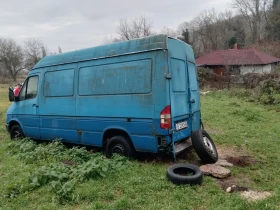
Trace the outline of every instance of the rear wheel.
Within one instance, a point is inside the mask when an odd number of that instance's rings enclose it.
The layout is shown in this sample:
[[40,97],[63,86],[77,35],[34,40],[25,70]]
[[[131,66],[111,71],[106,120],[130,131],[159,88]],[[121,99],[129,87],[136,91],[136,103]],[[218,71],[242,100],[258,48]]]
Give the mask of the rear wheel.
[[192,133],[192,137],[191,138],[192,140],[192,144],[197,154],[204,163],[216,163],[218,159],[218,155],[216,147],[212,139],[206,131],[202,129],[200,129]]
[[117,154],[128,157],[129,158],[133,157],[133,148],[132,146],[125,137],[121,136],[113,136],[108,142],[106,146],[106,157],[111,158],[114,153]]
[[13,139],[19,139],[24,138],[24,134],[20,126],[18,125],[14,125],[11,130],[10,133],[10,138]]

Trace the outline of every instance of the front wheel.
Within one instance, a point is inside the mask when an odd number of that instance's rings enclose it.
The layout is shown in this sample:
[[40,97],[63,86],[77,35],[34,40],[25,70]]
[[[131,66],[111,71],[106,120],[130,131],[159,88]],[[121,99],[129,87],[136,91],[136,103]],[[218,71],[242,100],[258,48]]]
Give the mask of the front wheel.
[[106,157],[108,158],[112,157],[112,156],[114,153],[117,154],[128,157],[128,158],[132,158],[133,156],[133,149],[131,145],[125,137],[121,136],[113,136],[108,142],[106,146]]
[[13,139],[19,139],[24,138],[24,134],[20,126],[18,125],[14,125],[11,130],[10,133],[10,138]]
[[202,129],[200,129],[192,133],[192,138],[191,136],[192,142],[192,144],[197,154],[204,163],[216,163],[218,159],[218,153],[215,145],[212,139],[206,131]]

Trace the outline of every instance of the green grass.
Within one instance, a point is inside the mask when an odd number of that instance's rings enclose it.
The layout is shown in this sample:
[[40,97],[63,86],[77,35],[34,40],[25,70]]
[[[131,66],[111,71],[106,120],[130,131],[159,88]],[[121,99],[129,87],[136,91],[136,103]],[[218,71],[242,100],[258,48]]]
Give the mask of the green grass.
[[[205,177],[201,186],[176,186],[167,181],[165,174],[168,165],[166,162],[156,163],[149,161],[134,161],[126,167],[109,174],[105,177],[94,178],[78,183],[73,193],[73,199],[58,201],[48,185],[33,189],[28,188],[30,176],[42,165],[57,161],[49,158],[27,163],[25,159],[11,154],[10,142],[9,137],[5,129],[5,111],[9,105],[7,93],[7,86],[1,85],[0,92],[0,209],[100,209],[201,209],[280,209],[280,201],[279,197],[280,191],[279,161],[280,139],[280,113],[270,110],[263,106],[244,102],[240,99],[227,96],[226,92],[213,93],[202,97],[202,115],[206,130],[210,133],[218,148],[240,151],[244,154],[254,156],[257,162],[245,168],[232,167],[232,176],[236,178],[238,183],[242,183],[251,189],[272,192],[273,196],[263,201],[251,203],[241,198],[239,193],[228,194],[221,189],[214,178]],[[15,186],[21,192],[15,192],[14,198],[9,198],[5,195],[13,190]],[[180,160],[180,162],[191,162],[198,157],[192,152],[190,159]]]

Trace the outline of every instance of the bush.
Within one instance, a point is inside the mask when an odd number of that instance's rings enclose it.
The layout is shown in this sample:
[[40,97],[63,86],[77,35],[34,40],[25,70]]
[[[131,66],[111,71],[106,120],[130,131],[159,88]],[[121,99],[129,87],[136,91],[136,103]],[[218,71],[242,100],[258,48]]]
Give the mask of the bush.
[[280,104],[280,80],[278,79],[269,79],[262,81],[260,84],[261,94],[260,92],[259,100],[262,104],[271,105],[275,105]]
[[[255,86],[254,82],[262,80],[256,87],[252,89],[250,88],[244,89],[246,88],[237,88],[229,90],[229,95],[233,97],[243,98],[247,101],[252,102],[258,102],[265,105],[271,105],[275,106],[276,105],[280,107],[280,78],[278,78],[273,74],[274,75],[261,75],[257,76],[255,75],[253,76],[247,75],[247,77],[252,79],[253,84],[251,86]],[[262,76],[266,78],[267,79],[260,79]],[[252,77],[253,77],[255,78],[253,80]]]
[[263,94],[276,94],[280,93],[280,79],[276,80],[278,79],[269,79],[262,81],[260,84],[261,90]]
[[197,69],[199,81],[199,84],[201,89],[206,88],[223,89],[228,87],[228,77],[221,76],[211,72],[211,70],[207,68],[199,67]]

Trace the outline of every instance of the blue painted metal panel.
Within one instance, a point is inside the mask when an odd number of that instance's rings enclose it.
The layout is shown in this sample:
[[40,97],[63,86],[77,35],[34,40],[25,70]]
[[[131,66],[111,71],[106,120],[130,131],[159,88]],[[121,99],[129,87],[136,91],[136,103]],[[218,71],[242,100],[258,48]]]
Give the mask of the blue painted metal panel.
[[195,64],[190,62],[188,62],[189,79],[190,83],[190,89],[191,95],[190,100],[193,100],[192,107],[192,112],[194,113],[198,111],[200,111],[200,98],[199,89],[197,73]]
[[193,113],[192,118],[192,131],[195,131],[201,128],[201,115],[200,111],[197,111]]
[[167,35],[154,35],[156,36],[145,37],[145,38],[115,43],[96,47],[85,49],[79,50],[72,52],[64,53],[52,56],[47,56],[42,59],[35,65],[33,69],[41,68],[47,66],[63,64],[68,63],[81,61],[86,60],[103,58],[116,56],[135,53],[150,51],[160,49],[167,49]]
[[137,119],[133,119],[129,122],[121,118],[117,119],[111,118],[81,118],[77,120],[77,129],[82,131],[81,140],[83,144],[99,146],[102,146],[103,142],[102,143],[104,133],[108,130],[113,129],[118,129],[127,132],[131,139],[134,144],[136,150],[138,151],[143,149],[147,143],[142,141],[142,144],[135,144],[134,136],[137,136],[137,140],[141,136],[149,136],[149,138],[155,139],[154,132],[155,134],[155,129],[152,121],[148,120],[142,121],[142,122]]
[[101,132],[98,132],[94,130],[96,129],[91,129],[91,131],[83,131],[81,135],[81,143],[87,145],[102,147],[102,140],[103,136]]
[[187,90],[187,75],[185,66],[185,62],[186,61],[182,60],[171,58],[172,77],[172,81],[171,79],[172,84],[172,88],[173,92],[184,92],[184,94]]
[[40,127],[39,120],[39,116],[35,115],[31,115],[27,114],[28,115],[17,115],[16,120],[21,123],[22,127],[22,131],[23,130],[25,135],[32,138],[40,138],[40,134],[39,125]]
[[113,128],[118,128],[123,130],[126,131],[132,135],[134,134],[137,135],[149,135],[153,134],[154,130],[153,125],[153,121],[151,120],[146,120],[141,122],[140,119],[131,119],[131,121],[127,121],[127,119],[119,118],[81,118],[79,117],[77,121],[77,129],[80,130],[87,132],[88,131],[92,131],[94,127],[94,131],[98,132],[103,133],[107,130]]
[[133,135],[132,137],[135,148],[137,148],[137,151],[148,152],[157,153],[158,151],[158,147],[156,138],[152,136],[139,136]]
[[79,69],[79,81],[78,94],[82,96],[89,95],[104,95],[139,94],[146,94],[151,92],[151,67],[152,63],[151,60],[140,60],[142,61],[124,62],[120,63],[108,64],[96,66],[83,67]]
[[171,98],[171,113],[173,118],[179,117],[184,115],[189,114],[189,100],[188,102],[189,95],[187,89],[188,84],[186,68],[185,61],[172,58],[171,59],[171,73],[172,77],[171,81],[173,85],[172,84],[172,89],[170,90]]

